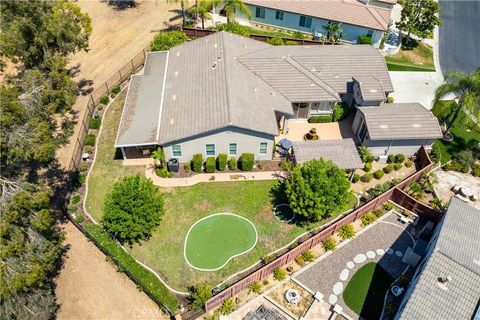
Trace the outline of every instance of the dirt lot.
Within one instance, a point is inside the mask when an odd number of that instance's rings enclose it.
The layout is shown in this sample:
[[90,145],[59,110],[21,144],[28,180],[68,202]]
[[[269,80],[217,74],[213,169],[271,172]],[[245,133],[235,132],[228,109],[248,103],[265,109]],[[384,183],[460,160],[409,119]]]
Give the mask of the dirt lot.
[[66,319],[70,320],[77,319],[166,319],[155,303],[145,294],[137,289],[136,285],[124,274],[117,271],[116,266],[111,262],[107,262],[105,255],[97,249],[93,243],[89,242],[86,238],[72,223],[68,222],[62,226],[66,234],[65,244],[69,247],[64,265],[59,276],[56,280],[56,288],[57,300],[60,306],[57,316],[59,320]]
[[[178,4],[161,0],[137,0],[135,8],[128,8],[120,10],[108,5],[100,0],[81,0],[77,2],[83,11],[89,14],[92,20],[93,31],[90,39],[89,52],[82,51],[72,56],[70,66],[79,66],[79,70],[74,79],[78,81],[83,80],[91,81],[91,87],[95,88],[101,85],[139,52],[148,45],[156,31],[162,30],[180,22],[180,18],[177,10]],[[73,148],[71,144],[59,149],[57,156],[61,166],[67,168],[73,152]],[[81,119],[86,109],[85,105],[89,95],[79,95],[73,109],[77,113],[77,117]],[[75,141],[80,126],[76,126],[71,141]]]

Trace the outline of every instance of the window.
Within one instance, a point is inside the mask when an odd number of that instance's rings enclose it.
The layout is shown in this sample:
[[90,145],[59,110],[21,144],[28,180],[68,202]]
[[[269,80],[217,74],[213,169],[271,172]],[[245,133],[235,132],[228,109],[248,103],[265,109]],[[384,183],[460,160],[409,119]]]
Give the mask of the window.
[[255,16],[256,18],[265,19],[265,8],[257,7],[256,6]]
[[268,143],[266,142],[262,142],[260,143],[260,147],[259,154],[262,155],[266,155],[267,153]]
[[301,16],[300,15],[299,26],[306,28],[311,28],[312,23],[312,19],[311,17]]
[[367,36],[372,37],[373,35],[373,30],[369,29],[367,33]]
[[284,18],[284,12],[282,11],[276,10],[276,20],[283,20]]
[[365,137],[366,137],[367,133],[367,127],[365,123],[365,122],[362,121],[358,135],[357,135],[361,142],[363,142]]
[[232,155],[233,156],[237,154],[237,144],[235,143],[230,143],[229,146],[229,155]]
[[181,146],[179,145],[172,145],[172,153],[173,157],[182,157]]
[[215,156],[215,144],[206,144],[206,156]]
[[311,114],[330,113],[332,110],[331,103],[329,102],[315,102],[310,104],[310,114]]

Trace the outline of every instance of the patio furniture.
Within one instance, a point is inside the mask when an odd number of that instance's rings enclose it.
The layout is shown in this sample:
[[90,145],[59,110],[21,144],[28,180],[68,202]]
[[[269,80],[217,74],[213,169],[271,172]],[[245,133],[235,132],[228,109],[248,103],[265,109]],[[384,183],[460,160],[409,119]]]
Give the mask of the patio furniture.
[[409,218],[405,217],[406,216],[401,215],[399,219],[402,223],[406,224],[414,222]]
[[452,190],[455,194],[459,192],[462,187],[461,185],[455,185],[452,189]]
[[462,187],[460,190],[461,194],[467,198],[469,198],[474,195],[474,191],[471,188],[467,187]]
[[90,155],[89,153],[83,153],[82,156],[82,160],[87,161],[89,159]]
[[291,141],[285,138],[279,141],[277,145],[279,147],[277,150],[278,153],[282,155],[287,156],[291,154],[291,151],[293,144]]

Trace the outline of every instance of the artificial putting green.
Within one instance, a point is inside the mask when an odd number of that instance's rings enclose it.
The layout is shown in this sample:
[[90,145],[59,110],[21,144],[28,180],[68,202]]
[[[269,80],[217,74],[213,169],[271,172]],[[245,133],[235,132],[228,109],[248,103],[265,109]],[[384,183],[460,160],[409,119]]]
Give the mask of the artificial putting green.
[[255,246],[257,239],[257,233],[255,228],[249,220],[233,214],[214,214],[198,221],[192,226],[187,235],[184,251],[187,262],[193,267],[200,270],[209,271],[217,270],[223,267],[231,258],[244,253],[250,250]]

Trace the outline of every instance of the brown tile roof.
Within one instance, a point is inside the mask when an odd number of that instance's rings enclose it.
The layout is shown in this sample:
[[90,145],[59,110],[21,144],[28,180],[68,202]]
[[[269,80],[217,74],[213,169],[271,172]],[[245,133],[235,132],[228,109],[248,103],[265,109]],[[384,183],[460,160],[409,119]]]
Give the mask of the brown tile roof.
[[390,9],[364,4],[356,0],[280,0],[244,0],[243,2],[247,4],[291,12],[332,21],[335,21],[369,28],[379,30],[386,31],[390,20],[391,13]]
[[385,101],[385,91],[381,82],[375,77],[366,75],[367,76],[356,76],[352,78],[359,83],[360,92],[364,101]]

